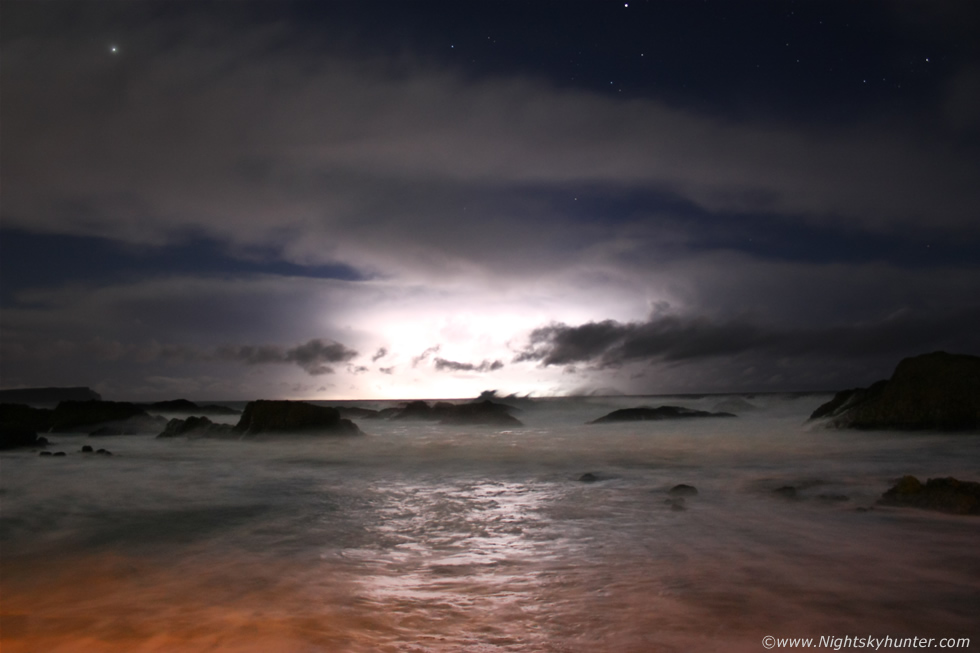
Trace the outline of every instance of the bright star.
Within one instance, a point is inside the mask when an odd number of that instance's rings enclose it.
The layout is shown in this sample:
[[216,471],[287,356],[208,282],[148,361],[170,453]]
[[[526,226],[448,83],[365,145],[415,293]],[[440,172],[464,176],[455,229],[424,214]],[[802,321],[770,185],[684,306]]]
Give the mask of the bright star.
[[118,49],[119,50],[117,45],[113,44],[114,45],[110,45],[110,52],[114,54],[118,53]]

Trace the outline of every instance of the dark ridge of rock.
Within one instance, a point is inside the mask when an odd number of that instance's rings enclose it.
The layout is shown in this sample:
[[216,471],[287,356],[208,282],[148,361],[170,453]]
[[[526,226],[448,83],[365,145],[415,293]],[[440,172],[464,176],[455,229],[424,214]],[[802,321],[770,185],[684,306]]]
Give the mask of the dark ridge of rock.
[[26,447],[45,447],[49,442],[43,437],[38,437],[36,432],[32,429],[14,428],[0,427],[0,450],[5,450]]
[[590,483],[596,482],[602,479],[598,475],[591,473],[585,473],[581,475],[578,479],[579,482]]
[[694,486],[683,484],[677,484],[669,490],[669,494],[677,496],[694,496],[698,494],[698,490]]
[[89,445],[85,445],[81,448],[80,453],[94,453],[93,447]]
[[454,404],[447,402],[437,402],[431,405],[423,401],[413,401],[396,410],[388,409],[379,412],[378,416],[399,420],[437,421],[441,424],[452,425],[524,426],[523,424],[509,413],[512,407],[486,400],[460,404]]
[[109,451],[105,449],[101,448],[94,452],[98,455],[110,456],[114,455]]
[[942,352],[936,352],[901,360],[890,379],[879,382],[868,388],[840,392],[830,401],[815,410],[810,419],[829,418],[829,425],[838,428],[862,429],[970,431],[980,431],[980,357]]
[[484,400],[479,402],[455,405],[447,404],[441,407],[437,404],[434,410],[440,417],[439,423],[449,425],[479,425],[502,426],[523,426],[522,422],[508,413],[510,407],[503,404],[496,403],[489,400]]
[[31,388],[0,390],[0,402],[27,404],[47,404],[54,405],[63,401],[101,401],[101,395],[86,387],[46,387],[44,388]]
[[144,404],[137,404],[144,409],[151,412],[178,413],[188,413],[196,415],[239,415],[241,411],[226,407],[214,404],[200,405],[186,399],[177,399]]
[[138,405],[126,402],[96,401],[63,401],[55,408],[51,417],[51,432],[62,432],[79,430],[83,427],[92,427],[108,422],[117,422],[136,417],[151,420],[150,416]]
[[216,424],[206,417],[202,416],[192,416],[185,419],[174,418],[168,421],[163,431],[156,438],[191,437],[238,437],[232,425]]
[[434,414],[433,407],[424,401],[419,400],[409,402],[403,407],[397,410],[397,412],[393,413],[390,419],[403,420],[435,420],[439,418]]
[[835,394],[831,400],[820,406],[811,414],[810,419],[818,419],[826,417],[834,417],[843,413],[853,407],[878,396],[887,383],[887,380],[881,380],[866,388],[855,388],[841,391]]
[[46,432],[51,429],[52,423],[53,410],[49,409],[32,407],[24,404],[14,403],[1,403],[0,408],[0,429],[13,429],[28,430],[36,432]]
[[342,418],[351,419],[376,419],[380,417],[380,411],[365,408],[349,406],[334,406]]
[[656,408],[644,407],[631,408],[615,410],[604,416],[587,423],[590,424],[597,424],[615,422],[623,422],[691,418],[735,417],[732,413],[719,412],[715,413],[674,406],[661,406]]
[[961,515],[980,515],[980,483],[976,482],[960,481],[952,477],[928,479],[924,485],[914,476],[909,475],[903,477],[891,488],[884,493],[877,503],[881,505],[911,507]]
[[351,420],[341,418],[339,412],[333,408],[318,406],[301,401],[259,400],[248,403],[234,431],[246,435],[281,433],[318,433],[334,435],[356,435],[363,433]]
[[67,455],[66,452],[60,451],[56,452],[55,451],[52,455],[56,457],[62,457]]
[[139,415],[123,420],[107,423],[89,432],[88,435],[93,436],[110,436],[131,435],[150,434],[159,432],[161,428],[165,427],[167,420],[160,416],[142,416]]
[[53,453],[49,451],[41,451],[40,453],[39,451],[39,456],[53,456]]

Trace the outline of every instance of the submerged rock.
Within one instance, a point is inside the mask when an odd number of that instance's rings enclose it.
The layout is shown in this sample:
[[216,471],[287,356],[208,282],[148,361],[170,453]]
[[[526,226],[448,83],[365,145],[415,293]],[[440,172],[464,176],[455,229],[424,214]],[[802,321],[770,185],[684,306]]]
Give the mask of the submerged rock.
[[584,473],[578,478],[578,482],[591,483],[601,480],[600,477],[595,474],[591,473]]
[[669,491],[670,494],[676,496],[694,496],[698,494],[698,490],[693,486],[685,484],[679,484],[672,487]]
[[908,475],[903,477],[891,488],[884,493],[877,503],[888,506],[902,506],[933,510],[946,513],[968,515],[980,515],[980,483],[961,481],[951,477],[930,479],[923,485],[915,476]]
[[587,424],[596,424],[614,422],[621,422],[676,419],[690,418],[725,417],[735,417],[734,414],[723,412],[714,413],[676,406],[660,406],[655,408],[647,407],[639,407],[615,410],[608,414],[592,421]]
[[827,418],[829,425],[838,428],[862,429],[980,431],[980,357],[939,352],[903,359],[890,379],[878,382],[867,388],[842,391],[813,412],[811,419]]
[[340,417],[339,411],[333,408],[318,406],[301,401],[259,400],[248,403],[234,431],[243,435],[252,435],[280,433],[311,433],[337,435],[358,435],[363,433],[352,421]]

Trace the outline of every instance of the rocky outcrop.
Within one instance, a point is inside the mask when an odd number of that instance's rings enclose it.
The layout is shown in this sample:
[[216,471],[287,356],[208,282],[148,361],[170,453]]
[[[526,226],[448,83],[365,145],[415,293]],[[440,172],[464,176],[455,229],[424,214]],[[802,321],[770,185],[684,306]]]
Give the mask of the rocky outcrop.
[[50,430],[53,411],[51,409],[37,408],[23,404],[11,403],[2,403],[0,407],[0,429],[25,430],[36,432],[46,432]]
[[915,476],[904,476],[878,500],[878,505],[893,506],[905,506],[938,511],[946,513],[966,515],[980,515],[980,483],[961,481],[951,477],[928,479],[924,485]]
[[234,431],[239,434],[248,436],[264,434],[289,433],[304,433],[338,435],[357,435],[363,432],[350,420],[342,418],[337,410],[333,408],[318,406],[300,401],[283,401],[259,400],[248,403]]
[[150,416],[138,405],[126,402],[98,401],[63,401],[57,405],[51,416],[51,431],[56,432],[86,431],[93,430],[99,425],[109,422],[118,422],[135,418],[144,418],[151,422]]
[[440,423],[450,425],[477,425],[500,426],[524,426],[521,422],[509,413],[510,407],[488,400],[484,400],[479,402],[454,405],[448,404],[438,411]]
[[101,395],[86,387],[47,387],[45,388],[31,388],[0,390],[0,402],[39,405],[55,405],[63,401],[101,401]]
[[192,416],[185,419],[174,418],[168,421],[165,428],[157,437],[162,438],[185,437],[238,437],[239,435],[231,425],[217,424],[203,416]]
[[49,442],[43,437],[38,437],[36,432],[32,429],[0,427],[0,450],[5,450],[26,447],[45,447]]
[[386,409],[380,412],[378,416],[396,420],[436,421],[441,424],[452,425],[523,426],[521,422],[509,413],[515,409],[510,406],[485,399],[485,400],[459,404],[444,402],[437,402],[431,405],[423,401],[413,401],[398,409]]
[[838,428],[863,429],[971,431],[980,431],[980,357],[936,352],[901,360],[890,380],[878,382],[868,388],[849,390],[837,393],[833,399],[817,408],[810,419],[827,419],[829,425]]
[[721,417],[735,417],[734,414],[723,412],[714,413],[675,406],[661,406],[655,408],[643,407],[620,409],[592,421],[588,424],[598,424],[616,422],[622,422],[677,419]]
[[196,415],[236,415],[241,414],[241,411],[215,404],[200,405],[186,399],[177,399],[144,404],[138,404],[143,408],[149,412],[160,413],[184,413]]

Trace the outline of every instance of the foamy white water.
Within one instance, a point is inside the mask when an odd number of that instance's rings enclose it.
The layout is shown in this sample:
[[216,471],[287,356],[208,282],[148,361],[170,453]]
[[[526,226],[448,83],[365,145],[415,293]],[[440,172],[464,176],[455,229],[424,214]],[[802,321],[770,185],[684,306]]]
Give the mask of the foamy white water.
[[[361,419],[367,437],[254,442],[56,435],[53,449],[69,452],[63,459],[11,451],[2,455],[2,633],[4,651],[762,651],[762,636],[969,636],[980,642],[980,519],[870,506],[901,474],[980,480],[980,437],[968,435],[838,432],[806,426],[805,418],[825,397],[758,396],[738,418],[600,425],[583,424],[618,407],[670,403],[712,410],[722,398],[547,400],[521,406],[524,429],[465,428]],[[699,489],[679,510],[668,501],[668,489],[681,482]],[[112,458],[75,454],[85,443],[114,451]],[[800,499],[788,501],[772,490],[794,486]],[[587,471],[600,480],[580,482]]]

